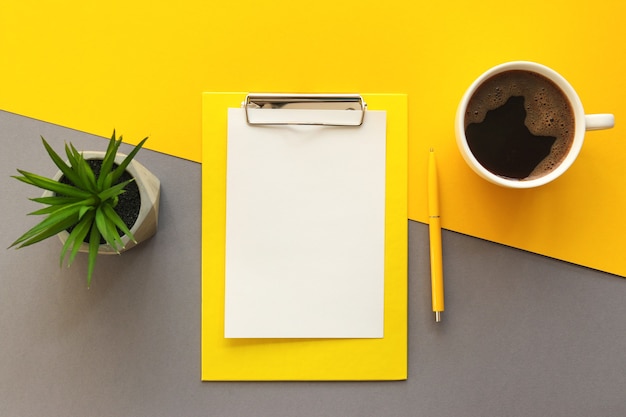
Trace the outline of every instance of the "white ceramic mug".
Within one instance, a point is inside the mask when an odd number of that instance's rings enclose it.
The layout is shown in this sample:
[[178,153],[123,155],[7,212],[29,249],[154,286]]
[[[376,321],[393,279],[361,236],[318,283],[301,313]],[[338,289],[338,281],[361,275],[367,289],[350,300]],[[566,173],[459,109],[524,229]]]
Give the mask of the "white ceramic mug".
[[[511,188],[530,188],[547,184],[560,176],[570,167],[577,157],[582,147],[586,130],[595,130],[612,128],[614,124],[614,114],[595,114],[585,115],[581,101],[573,88],[560,74],[545,66],[537,63],[524,61],[512,61],[493,67],[478,77],[466,91],[458,107],[455,122],[455,129],[457,144],[462,155],[469,166],[481,177],[498,185]],[[509,178],[497,175],[485,168],[476,158],[469,147],[465,132],[465,116],[467,107],[470,100],[479,87],[487,80],[496,75],[504,72],[516,70],[529,71],[543,76],[550,80],[563,92],[569,103],[573,113],[575,128],[572,145],[567,153],[558,166],[541,176],[521,180]]]

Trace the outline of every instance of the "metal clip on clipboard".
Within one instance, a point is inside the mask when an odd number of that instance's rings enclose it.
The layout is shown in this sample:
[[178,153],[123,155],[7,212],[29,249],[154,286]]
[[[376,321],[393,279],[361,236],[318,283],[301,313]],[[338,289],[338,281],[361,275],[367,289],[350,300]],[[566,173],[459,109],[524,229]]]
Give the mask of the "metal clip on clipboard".
[[310,125],[333,126],[362,126],[367,106],[362,97],[356,94],[350,94],[344,95],[334,94],[248,94],[243,105],[245,111],[247,123],[253,125]]

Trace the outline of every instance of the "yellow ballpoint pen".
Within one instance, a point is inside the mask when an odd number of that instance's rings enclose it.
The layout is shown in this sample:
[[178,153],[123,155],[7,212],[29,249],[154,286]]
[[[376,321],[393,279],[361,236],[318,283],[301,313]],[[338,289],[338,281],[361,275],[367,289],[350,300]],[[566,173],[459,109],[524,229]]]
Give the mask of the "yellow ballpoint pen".
[[430,253],[431,275],[432,305],[432,309],[435,314],[436,323],[441,321],[441,314],[444,310],[444,292],[443,279],[442,248],[438,186],[437,169],[434,150],[430,149],[428,172],[428,198],[429,220]]

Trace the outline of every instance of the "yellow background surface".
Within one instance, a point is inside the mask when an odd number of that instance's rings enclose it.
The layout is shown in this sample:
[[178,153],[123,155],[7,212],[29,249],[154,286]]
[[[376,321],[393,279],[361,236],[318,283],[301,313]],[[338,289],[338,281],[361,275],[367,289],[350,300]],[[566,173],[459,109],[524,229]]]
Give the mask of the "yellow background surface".
[[[195,161],[201,161],[201,93],[207,91],[332,92],[392,92],[409,94],[409,219],[426,222],[425,188],[427,152],[434,145],[439,160],[443,227],[626,276],[624,208],[626,204],[624,189],[626,144],[624,140],[626,60],[622,45],[626,38],[626,3],[621,1],[462,1],[437,2],[326,0],[306,3],[289,0],[220,2],[208,1],[153,2],[143,0],[98,2],[94,1],[0,0],[0,108],[107,137],[114,127],[133,143],[150,134],[148,147]],[[565,176],[540,190],[503,190],[479,180],[464,164],[454,144],[453,121],[457,103],[470,82],[487,68],[505,61],[522,59],[540,62],[562,73],[578,91],[587,112],[613,112],[617,118],[614,130],[589,133],[579,159]]]

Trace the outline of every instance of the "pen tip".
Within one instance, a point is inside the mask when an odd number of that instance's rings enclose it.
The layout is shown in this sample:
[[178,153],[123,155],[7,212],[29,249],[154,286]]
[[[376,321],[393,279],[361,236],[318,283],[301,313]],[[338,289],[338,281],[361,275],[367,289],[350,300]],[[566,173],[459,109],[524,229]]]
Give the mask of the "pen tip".
[[435,318],[436,322],[441,322],[441,313],[442,312],[438,311],[436,312],[435,313]]

